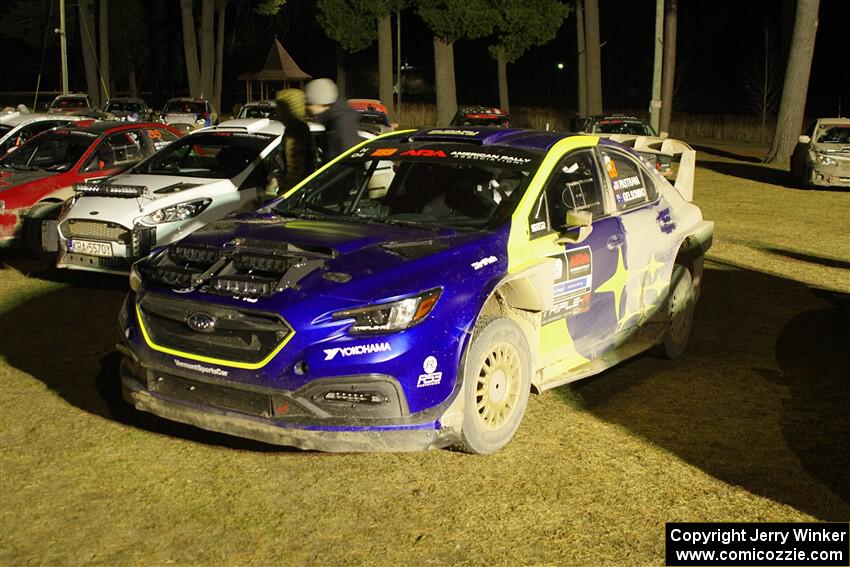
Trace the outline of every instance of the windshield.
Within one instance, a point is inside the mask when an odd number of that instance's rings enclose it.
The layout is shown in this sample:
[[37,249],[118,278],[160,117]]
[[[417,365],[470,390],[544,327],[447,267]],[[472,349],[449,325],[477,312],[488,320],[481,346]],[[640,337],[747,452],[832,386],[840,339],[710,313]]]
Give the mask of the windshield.
[[163,111],[165,113],[177,113],[200,114],[206,112],[205,106],[203,102],[193,101],[169,101],[166,105]]
[[179,139],[141,163],[134,169],[135,173],[206,178],[232,178],[241,172],[260,155],[260,154],[276,137],[269,134],[233,132],[204,132]]
[[380,222],[430,228],[492,228],[506,221],[511,215],[540,161],[541,154],[520,149],[456,143],[408,143],[392,146],[383,141],[369,145],[330,167],[289,197],[273,204],[273,210],[281,214],[310,217],[329,217],[356,222]]
[[817,143],[829,143],[846,144],[850,143],[850,126],[843,125],[837,126],[831,126],[827,125],[820,128]]
[[80,159],[97,137],[93,135],[79,132],[60,131],[60,132],[44,134],[21,146],[18,150],[8,155],[0,162],[2,166],[17,169],[39,169],[51,171],[66,171],[72,168]]
[[85,99],[81,98],[62,98],[53,101],[51,105],[52,108],[85,108],[87,107]]
[[269,105],[253,105],[243,107],[240,112],[238,118],[243,119],[270,118],[275,120],[277,111],[276,107]]
[[611,120],[609,121],[599,121],[593,131],[599,133],[616,134],[645,135],[655,136],[650,126],[638,121]]
[[133,102],[110,102],[105,109],[106,112],[130,112],[137,113],[142,112],[143,109],[141,104]]

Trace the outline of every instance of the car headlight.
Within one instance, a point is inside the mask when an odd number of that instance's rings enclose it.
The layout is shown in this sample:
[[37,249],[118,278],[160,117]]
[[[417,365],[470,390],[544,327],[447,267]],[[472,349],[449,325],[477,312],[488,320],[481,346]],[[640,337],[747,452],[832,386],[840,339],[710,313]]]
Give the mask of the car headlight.
[[196,119],[195,123],[199,125],[204,125],[206,122],[204,118],[198,118],[200,119]]
[[835,160],[823,154],[815,154],[816,161],[821,165],[832,166],[838,164]]
[[340,311],[333,314],[334,319],[355,319],[349,330],[353,333],[390,332],[403,330],[416,325],[427,317],[435,305],[441,293],[442,289],[436,288],[415,296],[389,303],[379,304],[350,310]]
[[74,205],[78,197],[76,193],[63,202],[60,208],[59,212],[58,219],[62,220]]
[[210,205],[212,199],[203,199],[195,201],[183,203],[162,208],[146,216],[141,219],[143,223],[155,225],[170,222],[183,221],[194,217],[198,215]]

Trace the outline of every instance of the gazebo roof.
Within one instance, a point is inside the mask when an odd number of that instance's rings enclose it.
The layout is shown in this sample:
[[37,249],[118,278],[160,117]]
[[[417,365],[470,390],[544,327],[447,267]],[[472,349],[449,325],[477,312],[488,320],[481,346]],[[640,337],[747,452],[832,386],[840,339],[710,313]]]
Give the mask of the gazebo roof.
[[313,78],[302,70],[284,48],[276,37],[262,69],[256,72],[243,73],[237,78],[244,81],[305,81]]

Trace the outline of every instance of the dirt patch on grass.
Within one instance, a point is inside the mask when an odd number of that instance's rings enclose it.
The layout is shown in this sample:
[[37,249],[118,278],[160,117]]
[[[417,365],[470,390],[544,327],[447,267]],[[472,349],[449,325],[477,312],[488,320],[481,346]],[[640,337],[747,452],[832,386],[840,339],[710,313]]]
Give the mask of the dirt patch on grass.
[[[330,564],[334,565],[549,564],[662,564],[665,521],[758,521],[845,520],[850,517],[847,408],[850,404],[847,346],[850,228],[850,193],[799,191],[703,166],[697,172],[696,200],[718,227],[691,344],[682,359],[672,362],[641,356],[589,381],[532,398],[516,439],[494,456],[476,457],[446,451],[412,454],[320,454],[288,450],[201,431],[136,412],[121,401],[116,373],[116,314],[125,292],[122,280],[56,277],[10,256],[0,273],[0,564]],[[733,160],[716,154],[710,161]]]

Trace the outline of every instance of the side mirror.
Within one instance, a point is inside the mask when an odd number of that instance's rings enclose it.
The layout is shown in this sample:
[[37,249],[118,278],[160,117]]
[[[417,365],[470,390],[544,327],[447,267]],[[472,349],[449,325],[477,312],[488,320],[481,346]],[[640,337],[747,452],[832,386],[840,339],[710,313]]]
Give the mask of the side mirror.
[[593,229],[592,222],[592,212],[585,210],[571,210],[567,211],[566,220],[567,229],[579,228],[577,232],[573,231],[568,232],[560,236],[556,242],[560,245],[564,245],[570,243],[578,243],[584,241],[591,233]]
[[812,141],[811,140],[810,136],[806,135],[800,135],[798,139],[799,143],[804,144],[808,144]]

